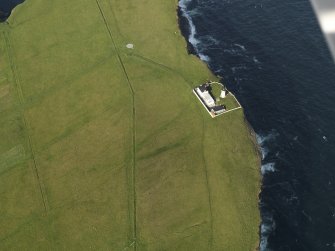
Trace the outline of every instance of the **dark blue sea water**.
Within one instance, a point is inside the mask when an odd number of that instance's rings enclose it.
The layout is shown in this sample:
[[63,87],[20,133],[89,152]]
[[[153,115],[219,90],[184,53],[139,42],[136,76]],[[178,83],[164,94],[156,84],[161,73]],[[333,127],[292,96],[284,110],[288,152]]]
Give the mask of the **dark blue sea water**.
[[180,0],[181,28],[191,45],[191,51],[207,62],[211,69],[223,78],[230,90],[234,92],[244,107],[247,118],[258,135],[258,141],[262,148],[263,157],[261,170],[263,175],[262,191],[260,195],[260,206],[262,218],[261,233],[261,250],[335,250],[335,67],[311,7],[309,0]]
[[0,0],[0,22],[3,21],[5,21],[10,15],[13,8],[24,1],[25,0]]
[[[181,29],[190,42],[190,50],[208,63],[209,67],[217,74],[223,77],[225,83],[236,95],[244,107],[247,118],[257,133],[263,156],[261,171],[263,175],[262,191],[260,195],[260,207],[262,218],[262,224],[260,230],[261,250],[299,251],[335,250],[335,68],[308,0],[180,0]],[[10,14],[10,10],[22,0],[0,0],[0,8],[3,20]]]

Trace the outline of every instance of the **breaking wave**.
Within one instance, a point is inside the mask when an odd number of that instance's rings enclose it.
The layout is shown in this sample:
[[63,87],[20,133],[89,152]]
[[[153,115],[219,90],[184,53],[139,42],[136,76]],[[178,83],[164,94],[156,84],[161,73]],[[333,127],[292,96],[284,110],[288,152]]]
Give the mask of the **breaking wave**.
[[186,19],[189,25],[190,31],[189,38],[188,36],[188,41],[193,47],[196,53],[202,61],[209,62],[210,60],[210,58],[206,55],[201,52],[199,48],[200,40],[196,38],[196,34],[197,34],[195,26],[191,16],[193,12],[188,11],[187,9],[188,5],[192,0],[180,0],[179,3],[179,7],[181,11],[182,16]]
[[246,50],[245,46],[241,45],[242,44],[235,43],[234,45],[238,47],[244,51],[246,51]]
[[260,244],[260,251],[271,251],[268,246],[268,239],[270,235],[275,229],[276,225],[272,214],[268,212],[265,216],[264,214],[262,218],[261,230],[260,228],[261,233]]
[[271,162],[272,163],[267,163],[262,165],[261,167],[261,171],[262,175],[264,175],[271,172],[275,172],[276,171],[275,167],[275,163]]
[[278,133],[274,131],[266,135],[257,134],[256,137],[257,143],[259,144],[261,151],[262,156],[262,160],[263,162],[266,158],[269,152],[269,150],[268,146],[269,142],[273,141],[278,135]]
[[[275,162],[267,160],[267,157],[270,151],[270,147],[274,142],[279,135],[275,130],[274,130],[267,134],[257,134],[256,139],[260,147],[262,156],[261,174],[264,176],[268,174],[272,173],[276,171],[275,166]],[[276,224],[274,219],[272,213],[265,209],[265,205],[262,201],[260,204],[262,219],[260,230],[260,251],[271,251],[268,246],[268,239],[271,234],[275,229]]]

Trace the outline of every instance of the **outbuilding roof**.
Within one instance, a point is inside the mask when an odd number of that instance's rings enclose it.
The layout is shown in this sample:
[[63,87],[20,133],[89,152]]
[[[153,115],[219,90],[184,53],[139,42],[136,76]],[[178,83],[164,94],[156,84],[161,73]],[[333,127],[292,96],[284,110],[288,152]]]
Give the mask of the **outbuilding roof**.
[[213,107],[211,109],[216,112],[217,111],[221,111],[226,109],[224,105],[221,105]]

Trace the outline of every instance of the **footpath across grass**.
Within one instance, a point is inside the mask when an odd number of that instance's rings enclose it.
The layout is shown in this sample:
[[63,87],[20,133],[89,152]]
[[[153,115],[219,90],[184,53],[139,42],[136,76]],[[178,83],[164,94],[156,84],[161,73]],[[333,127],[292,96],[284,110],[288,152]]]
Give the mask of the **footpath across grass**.
[[[0,226],[0,249],[7,250],[244,250],[254,250],[258,243],[259,212],[258,208],[259,174],[259,159],[249,131],[244,122],[243,110],[238,110],[212,120],[192,93],[192,89],[208,79],[216,80],[204,63],[194,56],[187,54],[185,39],[181,36],[178,26],[175,0],[150,0],[139,2],[132,0],[58,1],[27,0],[15,9],[7,24],[0,24],[0,162]],[[133,49],[126,48],[126,44],[134,44]]]

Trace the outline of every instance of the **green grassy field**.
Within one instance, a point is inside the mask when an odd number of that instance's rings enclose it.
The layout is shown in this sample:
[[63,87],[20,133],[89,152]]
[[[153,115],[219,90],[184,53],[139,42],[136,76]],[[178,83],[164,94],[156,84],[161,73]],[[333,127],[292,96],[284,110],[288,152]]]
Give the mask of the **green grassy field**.
[[[66,1],[28,0],[17,7],[7,23],[0,24],[0,223],[0,250],[230,250],[254,250],[258,243],[259,213],[258,209],[259,171],[259,159],[249,131],[245,124],[242,109],[212,120],[192,92],[192,88],[207,80],[215,78],[205,65],[194,56],[187,54],[185,41],[178,28],[176,12],[177,0],[147,0],[139,2],[132,0],[98,0]],[[134,49],[126,49],[128,43],[134,44]]]
[[229,93],[224,99],[220,98],[220,101],[217,103],[225,105],[226,109],[229,110],[234,109],[240,107],[240,103],[239,105],[235,97]]

